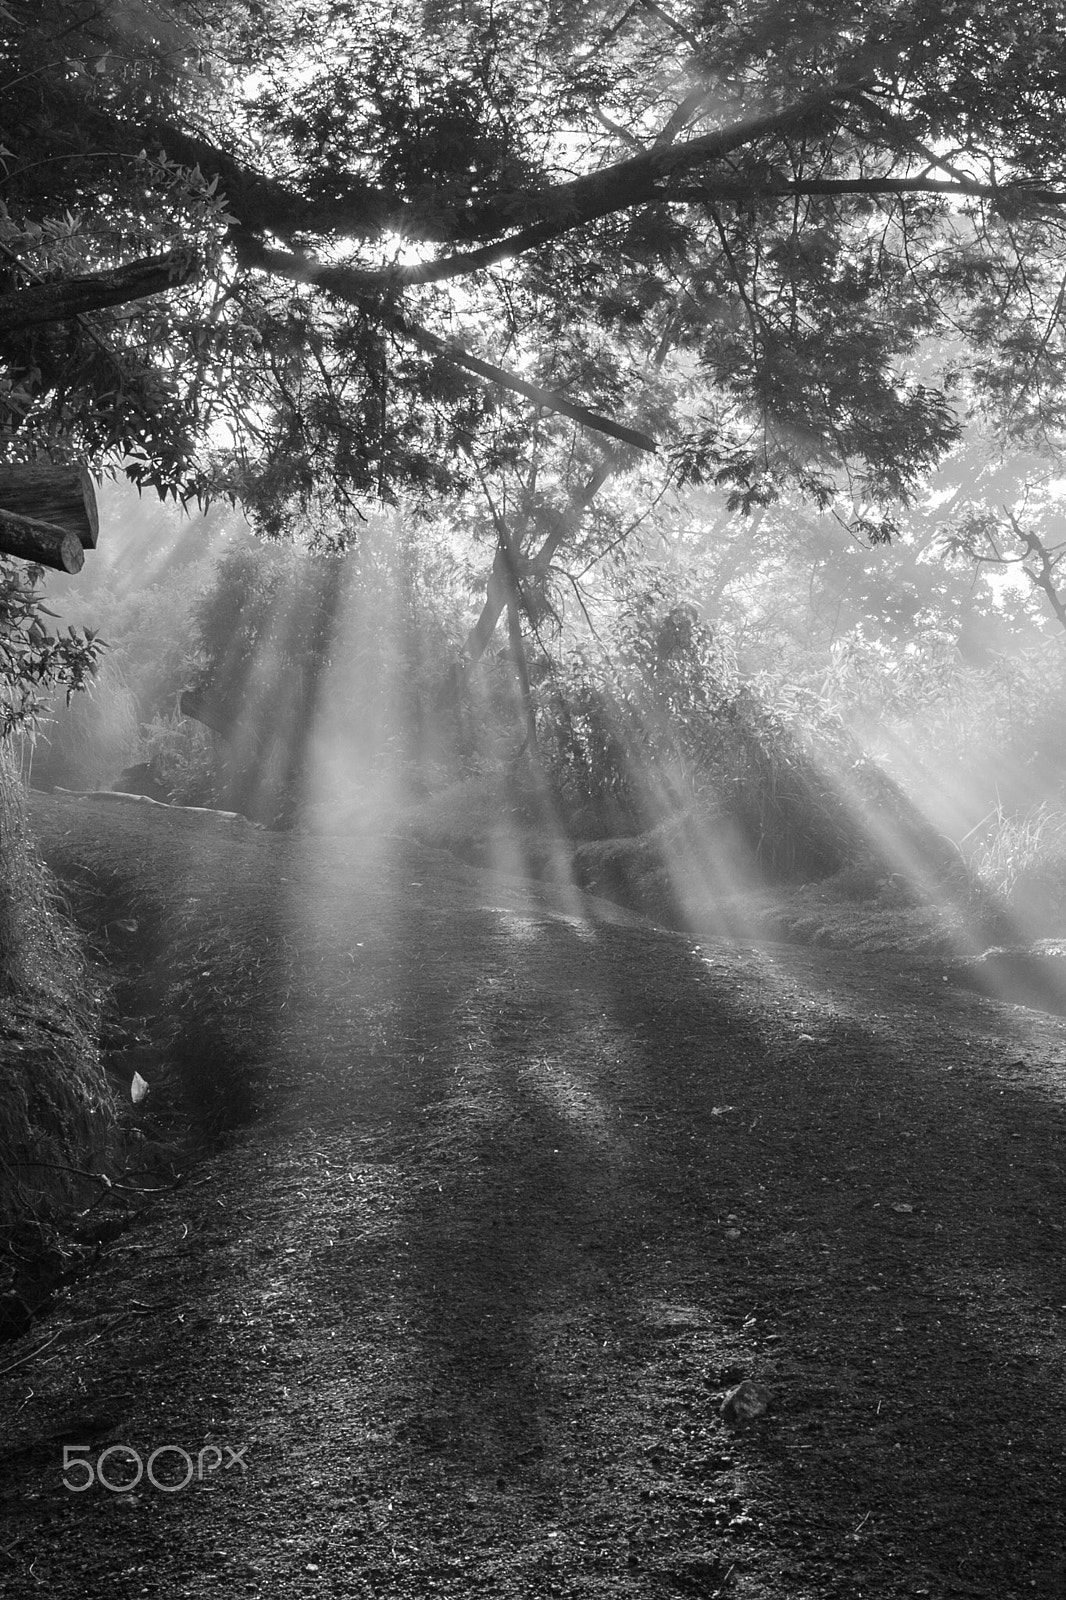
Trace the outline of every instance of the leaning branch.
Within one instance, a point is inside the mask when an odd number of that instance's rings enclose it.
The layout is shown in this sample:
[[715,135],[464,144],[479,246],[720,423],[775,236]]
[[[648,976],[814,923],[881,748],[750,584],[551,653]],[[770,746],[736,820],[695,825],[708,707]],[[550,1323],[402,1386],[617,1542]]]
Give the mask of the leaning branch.
[[[993,184],[965,178],[937,179],[929,176],[817,178],[762,183],[724,181],[711,178],[668,189],[659,182],[635,186],[624,198],[599,181],[604,175],[594,174],[577,182],[589,186],[583,206],[535,223],[475,249],[456,251],[427,262],[377,269],[319,266],[309,257],[292,255],[289,268],[273,267],[287,276],[316,284],[339,294],[375,294],[462,278],[538,248],[612,212],[652,203],[751,203],[759,200],[801,196],[865,196],[927,193],[1021,204],[1066,207],[1066,192],[1027,183]],[[244,234],[238,244],[238,253],[247,263],[268,257],[280,264],[287,253],[269,250]],[[622,166],[647,167],[655,151]],[[702,145],[700,141],[689,141],[689,146]]]
[[72,319],[86,313],[165,292],[190,280],[202,269],[202,259],[190,250],[177,250],[158,257],[150,257],[97,273],[41,283],[0,296],[0,334],[9,334],[25,327]]
[[1056,560],[1038,536],[1022,527],[1013,512],[1004,507],[1005,513],[1016,536],[1022,545],[1026,556],[1035,563],[1035,570],[1031,567],[1025,568],[1033,584],[1042,591],[1061,626],[1066,630],[1066,607],[1055,580]]
[[622,161],[537,193],[509,198],[510,211],[525,216],[523,227],[478,248],[445,255],[433,261],[389,269],[386,273],[360,273],[364,292],[387,284],[407,286],[431,283],[464,276],[540,246],[606,216],[673,197],[662,186],[671,178],[720,159],[766,136],[793,132],[816,117],[824,117],[837,103],[854,99],[864,85],[847,83],[806,96],[787,108],[739,122],[681,142],[660,144]]
[[520,395],[545,409],[569,417],[583,426],[641,450],[653,453],[657,450],[656,440],[649,435],[607,418],[553,391],[545,389],[476,356],[455,344],[443,340],[406,321],[398,324],[398,330],[421,347],[489,381]]
[[[561,395],[522,378],[434,334],[407,318],[382,296],[383,289],[397,286],[397,278],[352,268],[327,266],[308,256],[269,248],[253,237],[242,234],[235,241],[240,264],[294,281],[313,285],[340,300],[360,306],[401,337],[428,352],[556,413],[568,416],[583,426],[650,453],[656,451],[656,442],[650,435],[609,419]],[[373,305],[367,308],[372,295]]]

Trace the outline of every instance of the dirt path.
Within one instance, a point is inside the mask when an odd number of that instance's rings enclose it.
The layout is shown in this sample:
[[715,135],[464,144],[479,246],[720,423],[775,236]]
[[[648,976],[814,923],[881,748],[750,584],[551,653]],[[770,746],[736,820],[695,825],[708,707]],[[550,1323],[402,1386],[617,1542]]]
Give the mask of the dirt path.
[[[134,1229],[27,1339],[0,1349],[3,1368],[59,1335],[48,1349],[0,1377],[0,1593],[14,1597],[267,1596],[733,1596],[771,1599],[1066,1596],[1066,1234],[1064,1022],[947,989],[937,971],[784,946],[702,947],[591,903],[491,877],[398,841],[298,840],[54,802],[42,812],[47,830],[120,837],[123,856],[240,939],[258,930],[274,951],[263,991],[277,1109]],[[142,1480],[131,1493],[63,1487],[63,1445],[118,1484],[156,1449],[155,1477],[171,1485],[201,1458],[205,1477],[174,1493]],[[768,1411],[744,1428],[719,1416],[722,1395],[748,1377],[769,1391]]]

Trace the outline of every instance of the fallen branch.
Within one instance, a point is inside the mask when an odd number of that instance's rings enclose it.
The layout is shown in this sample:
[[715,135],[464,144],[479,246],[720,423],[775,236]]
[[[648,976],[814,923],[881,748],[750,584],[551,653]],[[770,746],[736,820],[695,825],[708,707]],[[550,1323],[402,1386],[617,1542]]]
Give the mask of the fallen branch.
[[175,1183],[161,1188],[146,1189],[124,1184],[111,1179],[105,1174],[91,1172],[87,1170],[49,1162],[30,1160],[13,1163],[19,1167],[33,1167],[64,1172],[100,1183],[106,1190],[143,1196],[169,1193],[182,1186],[185,1180],[183,1175],[178,1178]]
[[[100,1317],[93,1317],[68,1324],[60,1328],[47,1340],[15,1361],[0,1369],[0,1378],[38,1357],[62,1339],[91,1324],[99,1323]],[[86,1347],[106,1334],[115,1330],[133,1317],[149,1315],[155,1312],[174,1309],[175,1302],[162,1303],[148,1307],[139,1302],[134,1302],[131,1307],[103,1320],[105,1325],[86,1342]]]

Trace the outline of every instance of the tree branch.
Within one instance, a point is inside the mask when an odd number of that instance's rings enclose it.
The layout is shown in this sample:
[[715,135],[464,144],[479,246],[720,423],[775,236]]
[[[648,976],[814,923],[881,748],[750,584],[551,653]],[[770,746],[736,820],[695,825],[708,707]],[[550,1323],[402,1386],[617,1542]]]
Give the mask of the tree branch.
[[238,258],[243,266],[257,268],[271,275],[316,286],[337,298],[355,304],[417,346],[558,414],[566,415],[584,426],[643,450],[655,453],[657,446],[652,436],[609,419],[565,397],[522,378],[422,328],[381,297],[384,289],[399,287],[395,273],[369,273],[361,269],[325,266],[312,257],[268,248],[252,236],[242,233],[237,240]]
[[365,275],[367,288],[385,283],[412,285],[462,276],[527,250],[605,216],[666,198],[660,186],[672,174],[721,158],[761,137],[792,131],[841,102],[854,100],[869,84],[864,80],[819,90],[786,107],[677,143],[662,143],[602,169],[539,191],[505,194],[454,213],[443,227],[440,218],[428,219],[357,187],[350,197],[324,201],[306,199],[273,185],[198,141],[188,148],[176,134],[164,142],[183,159],[195,158],[205,173],[218,171],[229,210],[241,220],[233,238],[239,250],[249,251],[252,237],[267,234],[285,238],[297,232],[372,237],[384,227],[424,241],[448,242],[461,238],[490,238],[482,247],[449,254],[437,260]]
[[396,324],[399,331],[430,352],[435,353],[475,374],[524,397],[544,409],[569,417],[583,426],[650,453],[656,453],[657,443],[650,435],[607,418],[555,392],[529,382],[489,362],[406,321]]
[[608,167],[524,197],[514,196],[504,202],[512,218],[521,215],[525,224],[519,231],[477,249],[398,271],[398,282],[424,283],[462,274],[528,249],[610,215],[672,198],[661,186],[678,173],[717,160],[767,135],[790,133],[812,119],[826,114],[839,102],[854,99],[867,84],[851,82],[805,96],[791,106],[733,124],[678,143],[658,145]]
[[[438,702],[440,706],[455,704],[472,670],[486,650],[506,605],[507,595],[507,575],[504,550],[498,546],[488,581],[484,606],[465,643],[461,660],[456,663],[442,689]],[[554,525],[537,552],[525,562],[524,571],[541,577],[547,572],[558,547],[579,524],[583,515],[599,491],[620,465],[619,457],[609,456],[601,464],[583,487],[572,496],[569,506],[557,516]]]
[[1025,568],[1033,584],[1042,591],[1061,626],[1066,630],[1066,606],[1055,584],[1055,560],[1038,535],[1022,528],[1016,516],[1005,506],[1004,511],[1016,536],[1023,546],[1026,556],[1036,562],[1036,570]]
[[782,180],[761,184],[711,182],[690,187],[673,195],[674,199],[715,203],[725,200],[744,202],[760,199],[793,196],[907,194],[923,192],[1004,201],[1016,201],[1056,207],[1066,205],[1066,191],[1038,187],[1025,182],[998,184],[960,178],[955,180],[937,179],[923,175],[901,178],[859,178]]
[[9,334],[30,326],[73,319],[85,313],[162,293],[190,280],[202,269],[202,259],[194,252],[177,250],[158,257],[148,257],[114,269],[41,283],[0,296],[0,334]]
[[[138,121],[121,117],[79,93],[76,104],[63,107],[64,115],[86,140],[120,160],[135,159],[138,151],[160,152],[187,168],[199,166],[207,179],[217,176],[229,210],[247,227],[288,239],[302,233],[335,232],[348,237],[377,238],[383,230],[402,231],[413,237],[442,240],[451,237],[451,231],[416,213],[410,205],[378,190],[357,175],[346,176],[344,193],[333,196],[306,195],[285,181],[257,170],[217,143],[162,116]],[[17,178],[20,168],[14,165],[11,176]]]

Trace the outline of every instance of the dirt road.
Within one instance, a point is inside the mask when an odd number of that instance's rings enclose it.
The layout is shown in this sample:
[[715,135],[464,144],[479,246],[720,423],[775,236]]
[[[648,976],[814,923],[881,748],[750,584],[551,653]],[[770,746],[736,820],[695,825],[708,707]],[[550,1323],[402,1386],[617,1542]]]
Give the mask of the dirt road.
[[[250,1596],[741,1597],[761,1600],[1066,1595],[1066,1086],[1064,1022],[950,990],[936,969],[823,951],[694,943],[582,899],[493,877],[397,840],[302,840],[75,801],[39,809],[51,846],[115,853],[215,936],[218,955],[199,980],[215,999],[238,980],[257,986],[272,1110],[129,1232],[26,1338],[0,1348],[0,1593],[14,1597]],[[721,1418],[722,1397],[747,1378],[764,1390],[768,1408],[744,1427]]]

